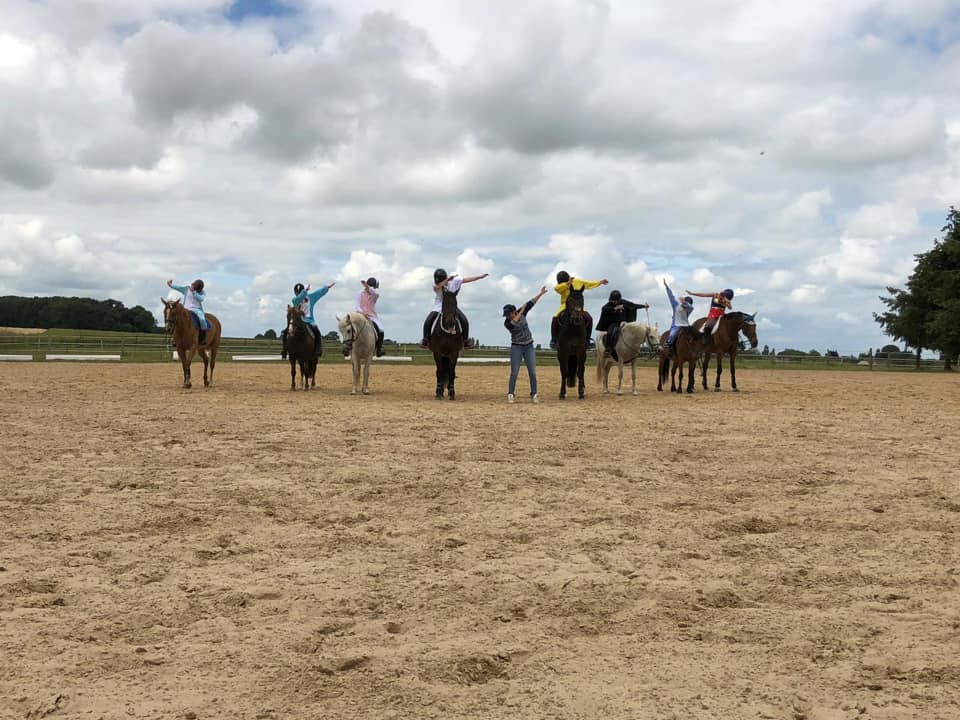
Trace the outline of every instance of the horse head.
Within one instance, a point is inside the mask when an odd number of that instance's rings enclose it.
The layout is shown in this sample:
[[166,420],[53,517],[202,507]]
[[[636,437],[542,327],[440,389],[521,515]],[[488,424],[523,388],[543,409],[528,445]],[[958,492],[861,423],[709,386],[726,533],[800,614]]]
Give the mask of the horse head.
[[646,341],[653,352],[658,352],[660,348],[660,332],[656,325],[651,326],[647,325],[646,328]]
[[181,305],[180,300],[179,299],[171,301],[163,298],[161,298],[164,306],[163,314],[165,331],[168,333],[172,333],[176,326],[177,314],[177,307]]
[[298,307],[288,305],[287,310],[287,329],[288,337],[293,335],[298,325],[302,323],[303,313]]
[[354,342],[357,338],[358,334],[358,329],[354,322],[354,313],[347,313],[342,316],[336,316],[338,323],[338,328],[345,344]]
[[758,347],[758,341],[756,329],[756,323],[755,319],[757,312],[749,315],[744,315],[742,328],[741,329],[751,344],[752,349]]
[[567,320],[570,324],[579,325],[584,323],[584,293],[583,289],[571,288],[565,307],[565,313]]
[[458,332],[457,313],[458,306],[457,299],[457,293],[443,289],[442,294],[440,321],[440,326],[443,331],[447,333],[454,334]]

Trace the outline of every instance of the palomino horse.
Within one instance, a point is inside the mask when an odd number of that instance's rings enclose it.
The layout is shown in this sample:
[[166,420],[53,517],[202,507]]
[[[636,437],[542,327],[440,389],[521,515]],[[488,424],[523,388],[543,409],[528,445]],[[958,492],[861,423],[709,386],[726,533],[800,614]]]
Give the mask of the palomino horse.
[[[741,331],[745,334],[750,343],[752,348],[756,348],[758,343],[756,331],[755,314],[748,315],[742,312],[732,312],[726,314],[718,321],[719,325],[715,330],[710,341],[704,344],[704,355],[702,371],[702,385],[704,390],[708,389],[707,382],[707,371],[711,355],[717,355],[717,368],[714,392],[720,392],[720,379],[722,371],[722,358],[725,353],[730,355],[730,366],[731,386],[734,393],[739,391],[736,383],[735,366],[735,358],[740,346],[739,335]],[[707,318],[700,318],[693,324],[699,331]]]
[[291,376],[291,390],[297,390],[296,376],[297,366],[299,366],[303,391],[315,386],[315,377],[317,365],[317,360],[314,339],[307,325],[303,320],[303,315],[300,309],[287,305],[287,347]]
[[646,343],[655,354],[659,351],[658,328],[640,322],[620,323],[620,331],[615,341],[616,361],[606,350],[605,341],[610,332],[599,334],[596,346],[597,358],[597,378],[601,383],[602,393],[609,393],[608,382],[609,373],[615,363],[618,367],[617,395],[622,395],[622,383],[625,364],[630,364],[632,379],[632,395],[639,395],[636,385],[636,370],[635,361]]
[[583,290],[571,289],[564,310],[559,316],[558,355],[562,382],[559,396],[561,400],[566,398],[566,388],[578,383],[578,398],[583,399],[585,395],[585,384],[584,377],[587,341],[587,325],[584,310]]
[[[661,338],[661,353],[659,365],[657,390],[661,392],[669,371],[671,382],[670,392],[682,393],[683,389],[683,368],[685,363],[689,365],[687,393],[694,393],[694,375],[697,361],[703,349],[702,337],[698,331],[690,327],[681,327],[675,340],[673,356],[671,358],[668,342],[669,332],[664,333]],[[679,382],[676,376],[679,368]]]
[[183,388],[191,388],[191,364],[195,354],[200,354],[204,365],[204,386],[211,386],[216,359],[221,337],[221,323],[213,314],[204,314],[209,325],[203,346],[199,344],[199,331],[195,326],[189,311],[185,309],[179,300],[171,301],[161,298],[164,305],[164,320],[166,332],[170,334],[182,366],[183,374]]
[[457,316],[457,294],[443,289],[441,310],[429,337],[429,348],[433,352],[436,368],[436,386],[435,397],[442,400],[445,386],[450,400],[455,400],[455,389],[456,367],[459,355],[464,346],[464,340]]
[[369,394],[368,384],[371,361],[375,353],[377,338],[376,326],[365,316],[358,312],[350,312],[343,316],[337,316],[339,330],[344,341],[344,353],[350,357],[352,362],[353,382],[352,395],[356,395],[360,391],[359,384],[360,368],[363,363],[362,395]]

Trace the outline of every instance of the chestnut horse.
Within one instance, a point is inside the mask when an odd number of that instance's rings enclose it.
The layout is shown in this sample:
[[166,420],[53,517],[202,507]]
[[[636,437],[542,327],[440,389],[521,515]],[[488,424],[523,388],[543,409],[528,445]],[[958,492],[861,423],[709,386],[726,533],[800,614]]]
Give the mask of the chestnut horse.
[[437,400],[442,400],[445,386],[450,400],[455,400],[455,389],[456,367],[459,355],[464,346],[464,340],[457,316],[457,294],[443,289],[441,310],[429,337],[429,348],[433,352],[436,368],[436,385],[435,396]]
[[584,310],[584,302],[583,289],[571,289],[564,310],[559,316],[559,329],[557,354],[561,372],[561,380],[560,399],[566,399],[566,388],[578,385],[578,399],[585,399],[585,382],[584,378],[587,342],[587,325]]
[[[679,393],[683,392],[683,368],[685,363],[689,365],[687,393],[693,393],[695,382],[694,375],[697,361],[703,349],[703,344],[700,332],[688,326],[680,328],[674,344],[674,352],[671,357],[668,345],[669,332],[665,332],[661,337],[661,354],[660,358],[657,390],[661,392],[669,371],[671,382],[670,391]],[[676,377],[679,368],[679,382]]]
[[[165,330],[171,337],[183,369],[183,388],[191,388],[191,364],[195,354],[199,354],[204,363],[204,386],[212,385],[214,367],[221,338],[221,325],[217,317],[209,313],[204,315],[210,326],[206,333],[204,345],[199,345],[199,332],[189,311],[184,308],[180,300],[169,301],[161,297],[164,307],[164,316]],[[210,355],[208,360],[208,350]]]
[[[720,379],[722,371],[722,356],[727,353],[730,357],[730,365],[731,387],[734,392],[739,392],[736,382],[735,367],[735,357],[740,347],[739,332],[743,332],[751,344],[752,349],[758,346],[755,317],[756,313],[748,315],[742,312],[730,312],[720,318],[718,326],[709,341],[705,343],[703,348],[702,385],[704,390],[708,390],[707,379],[707,371],[711,355],[717,355],[717,368],[714,392],[720,392]],[[701,318],[694,323],[694,327],[699,331],[707,318]]]

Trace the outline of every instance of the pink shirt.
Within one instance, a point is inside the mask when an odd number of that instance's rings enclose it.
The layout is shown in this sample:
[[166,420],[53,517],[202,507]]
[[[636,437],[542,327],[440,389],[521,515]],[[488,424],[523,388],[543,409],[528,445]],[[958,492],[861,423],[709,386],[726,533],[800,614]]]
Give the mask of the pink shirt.
[[375,307],[379,297],[379,290],[368,286],[359,292],[357,300],[357,310],[379,325],[379,318]]

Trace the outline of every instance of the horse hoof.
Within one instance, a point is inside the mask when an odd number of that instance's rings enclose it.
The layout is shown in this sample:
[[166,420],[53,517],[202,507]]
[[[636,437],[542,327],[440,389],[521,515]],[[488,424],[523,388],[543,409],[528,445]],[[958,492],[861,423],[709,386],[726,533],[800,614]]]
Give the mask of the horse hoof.
[[367,389],[363,389],[362,392],[363,395],[369,395],[370,393],[371,392]]
[[618,390],[616,394],[618,395],[616,396],[621,396],[623,395],[622,391]]
[[639,396],[639,391],[633,391],[631,394],[634,396]]
[[686,392],[689,394],[694,394],[694,390],[692,389],[688,389]]
[[732,390],[732,392],[740,392],[739,388],[733,387]]
[[350,394],[353,396],[357,395],[357,391],[355,390],[356,389],[352,390]]
[[716,388],[715,387],[714,392],[721,392],[721,388]]

